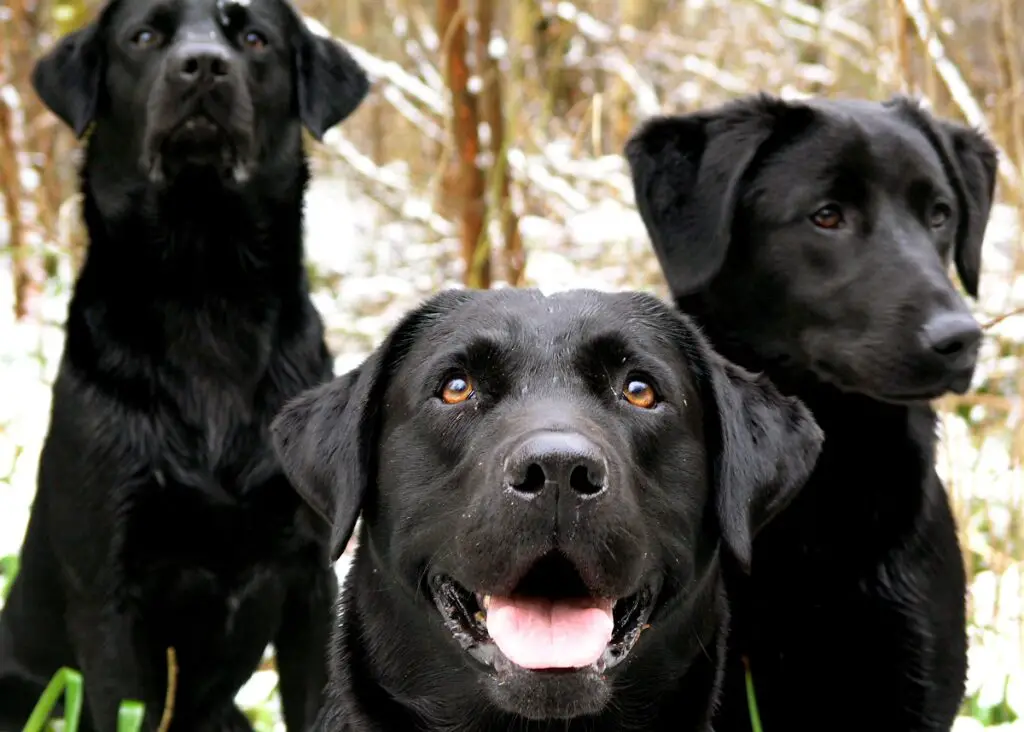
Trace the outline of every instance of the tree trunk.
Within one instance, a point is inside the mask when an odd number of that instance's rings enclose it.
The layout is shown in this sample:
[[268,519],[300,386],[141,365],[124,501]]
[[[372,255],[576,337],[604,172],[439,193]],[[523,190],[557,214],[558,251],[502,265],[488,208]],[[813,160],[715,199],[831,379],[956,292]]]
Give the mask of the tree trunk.
[[[30,82],[30,74],[35,58],[34,42],[38,31],[38,7],[23,0],[12,0],[6,33],[8,43],[9,78],[21,101],[22,119],[18,120],[16,112],[5,102],[0,102],[0,142],[3,146],[2,175],[6,197],[5,206],[10,222],[10,244],[15,293],[15,317],[20,320],[32,313],[34,300],[41,291],[43,281],[38,253],[32,251],[22,216],[26,197],[33,192],[22,189],[17,151],[37,151],[35,136],[30,132],[37,127],[35,123],[43,110]],[[40,194],[40,205],[45,202]]]
[[441,50],[451,101],[451,127],[453,148],[457,157],[458,170],[453,193],[458,198],[458,209],[461,213],[460,232],[462,256],[464,264],[464,282],[468,287],[485,289],[490,287],[490,257],[483,251],[478,258],[478,247],[482,245],[484,218],[484,178],[478,164],[480,149],[477,102],[475,95],[469,90],[469,69],[467,59],[468,34],[466,27],[467,14],[461,6],[460,0],[438,0],[438,27],[441,39]]
[[512,138],[508,135],[502,76],[499,67],[489,50],[494,24],[494,3],[487,0],[478,0],[478,27],[476,56],[483,82],[480,99],[482,115],[490,130],[490,148],[493,160],[491,173],[492,185],[491,204],[498,217],[502,239],[504,272],[506,281],[515,287],[522,284],[525,267],[525,256],[518,228],[518,220],[511,198],[511,176],[509,170],[506,141]]

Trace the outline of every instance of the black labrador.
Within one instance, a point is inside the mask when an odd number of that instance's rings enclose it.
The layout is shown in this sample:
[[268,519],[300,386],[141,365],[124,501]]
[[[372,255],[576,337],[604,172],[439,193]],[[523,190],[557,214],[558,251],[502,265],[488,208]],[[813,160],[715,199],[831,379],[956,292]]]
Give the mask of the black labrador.
[[361,367],[292,401],[271,427],[286,473],[315,510],[333,524],[333,556],[343,549],[362,510],[358,549],[340,600],[341,620],[334,636],[328,698],[316,729],[353,732],[482,732],[493,729],[681,732],[707,730],[720,679],[727,619],[718,559],[721,542],[745,557],[753,534],[785,504],[808,475],[820,450],[821,432],[799,400],[781,397],[772,385],[719,359],[691,325],[667,304],[645,294],[574,291],[546,297],[534,290],[445,291],[408,314]]
[[320,318],[310,302],[302,258],[302,204],[309,172],[302,142],[303,126],[318,137],[353,111],[369,90],[365,73],[339,44],[311,33],[284,0],[113,0],[90,25],[64,38],[37,64],[32,81],[43,102],[80,136],[89,133],[80,181],[90,244],[67,315],[67,333],[21,566],[0,622],[0,730],[19,730],[51,673],[66,664],[85,675],[86,729],[115,730],[119,703],[127,698],[145,701],[147,730],[155,728],[164,711],[170,648],[178,666],[171,730],[250,730],[232,699],[274,643],[284,712],[289,730],[303,730],[314,720],[326,674],[324,658],[336,581],[326,562],[328,535],[285,478],[270,442],[269,422],[287,399],[333,376]]
[[790,102],[762,96],[737,100],[716,109],[650,120],[636,132],[626,149],[639,209],[679,308],[693,316],[722,355],[771,378],[781,391],[805,400],[826,435],[825,448],[805,491],[754,543],[752,573],[735,577],[731,655],[717,732],[750,730],[744,713],[743,656],[750,664],[766,732],[801,730],[949,730],[963,696],[966,666],[965,575],[950,503],[934,469],[937,417],[927,400],[969,388],[982,332],[946,273],[952,259],[966,292],[977,295],[982,242],[994,191],[997,160],[993,146],[977,131],[935,118],[910,99],[899,97],[883,103],[854,100]]

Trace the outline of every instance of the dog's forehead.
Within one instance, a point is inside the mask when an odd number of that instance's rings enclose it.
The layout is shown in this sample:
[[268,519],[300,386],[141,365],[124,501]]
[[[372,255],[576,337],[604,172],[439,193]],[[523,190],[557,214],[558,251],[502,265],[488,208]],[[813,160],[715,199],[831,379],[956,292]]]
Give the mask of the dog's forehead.
[[417,364],[436,351],[439,344],[456,349],[481,338],[499,342],[501,346],[530,353],[534,361],[569,356],[599,336],[614,332],[626,343],[638,348],[655,347],[655,343],[664,332],[665,320],[673,318],[669,307],[650,296],[577,290],[545,295],[536,290],[508,289],[478,293],[430,321],[410,350],[410,361]]
[[817,113],[815,123],[766,160],[760,172],[769,179],[781,176],[792,177],[794,161],[799,161],[802,182],[807,183],[790,189],[806,193],[823,185],[827,186],[838,178],[853,175],[893,191],[903,191],[909,182],[925,180],[941,187],[948,183],[939,152],[923,132],[906,119],[877,102],[829,99],[809,101],[808,105]]
[[946,180],[940,153],[921,130],[896,111],[879,103],[861,100],[812,100],[807,104],[818,113],[817,122],[809,133],[794,141],[791,147],[801,159],[808,174],[814,178],[813,168],[817,164],[821,177],[827,177],[839,169],[846,171],[856,170],[883,183],[901,185],[915,177],[938,181]]
[[642,336],[645,330],[654,325],[652,314],[638,305],[633,299],[616,294],[584,290],[573,290],[545,295],[537,291],[504,290],[496,296],[468,304],[466,308],[454,314],[455,319],[476,320],[499,326],[511,332],[521,331],[540,343],[555,341],[569,343],[585,340],[588,335],[611,328],[621,330],[626,335]]
[[180,22],[196,22],[207,21],[212,25],[226,26],[236,24],[244,18],[260,19],[268,22],[279,23],[283,19],[284,0],[117,0],[115,22],[120,24],[146,21],[156,13],[175,18]]

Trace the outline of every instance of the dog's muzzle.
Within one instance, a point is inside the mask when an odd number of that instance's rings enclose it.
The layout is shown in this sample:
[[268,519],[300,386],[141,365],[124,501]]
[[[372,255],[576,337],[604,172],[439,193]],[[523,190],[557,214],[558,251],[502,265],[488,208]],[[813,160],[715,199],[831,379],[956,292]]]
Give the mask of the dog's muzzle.
[[247,180],[250,163],[251,132],[237,123],[237,117],[250,118],[251,114],[239,115],[237,106],[249,104],[240,71],[229,50],[214,42],[189,41],[178,45],[166,58],[160,82],[152,92],[149,114],[150,131],[147,137],[144,163],[152,180],[161,181],[187,167],[197,168],[212,167],[241,183]]

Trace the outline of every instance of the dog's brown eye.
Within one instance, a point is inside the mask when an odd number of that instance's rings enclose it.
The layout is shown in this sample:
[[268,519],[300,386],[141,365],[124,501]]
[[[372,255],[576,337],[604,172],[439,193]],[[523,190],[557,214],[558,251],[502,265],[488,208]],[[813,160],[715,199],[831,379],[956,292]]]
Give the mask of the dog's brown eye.
[[266,37],[257,31],[250,30],[245,33],[242,38],[244,45],[248,48],[255,50],[263,50],[267,45],[267,41]]
[[820,228],[830,230],[839,228],[844,223],[844,219],[842,211],[837,205],[829,204],[816,211],[811,217],[812,222]]
[[623,395],[630,404],[639,408],[650,409],[657,405],[657,399],[653,387],[643,381],[635,380],[630,380],[626,384],[623,390]]
[[160,34],[152,29],[141,29],[134,34],[131,40],[132,44],[141,49],[149,48],[158,44],[160,40]]
[[932,228],[939,228],[945,224],[948,221],[952,215],[952,210],[947,204],[939,203],[933,207],[930,218],[930,224]]
[[474,389],[472,384],[468,378],[457,377],[448,380],[443,388],[441,396],[442,400],[447,404],[459,404],[469,399],[474,393]]

